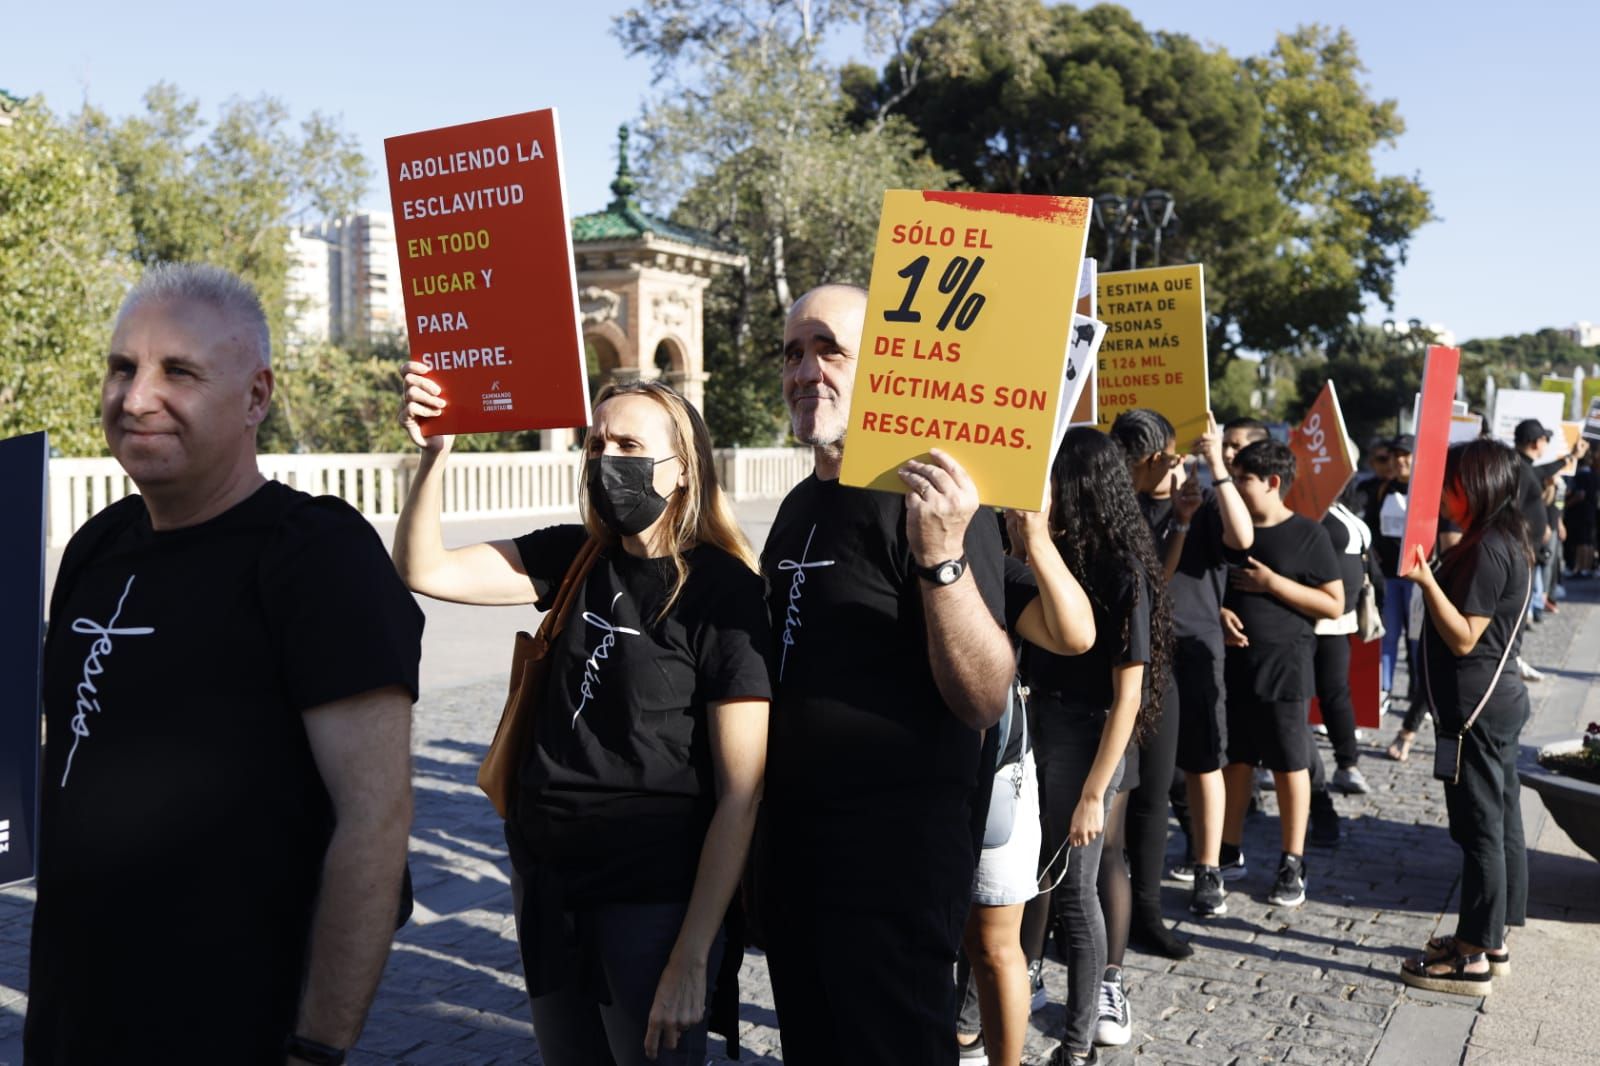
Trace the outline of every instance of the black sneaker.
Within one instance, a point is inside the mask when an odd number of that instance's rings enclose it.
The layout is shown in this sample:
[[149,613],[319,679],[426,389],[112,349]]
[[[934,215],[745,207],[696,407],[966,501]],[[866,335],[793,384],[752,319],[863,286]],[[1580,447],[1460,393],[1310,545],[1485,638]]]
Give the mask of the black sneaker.
[[1342,838],[1341,816],[1330,806],[1320,810],[1314,803],[1309,815],[1309,843],[1318,847],[1335,847]]
[[1275,883],[1268,897],[1268,902],[1277,906],[1293,907],[1301,905],[1306,900],[1306,872],[1303,860],[1296,856],[1284,855],[1280,863]]
[[1223,886],[1221,873],[1217,867],[1198,865],[1195,868],[1195,878],[1190,903],[1191,912],[1200,917],[1214,917],[1227,914],[1226,892]]
[[1184,883],[1193,883],[1195,876],[1196,863],[1191,859],[1186,859],[1181,863],[1174,866],[1168,871],[1168,876],[1173,880]]
[[1049,1066],[1097,1066],[1099,1061],[1097,1051],[1092,1045],[1086,1053],[1074,1053],[1069,1051],[1064,1044],[1057,1047],[1049,1061]]
[[1231,882],[1243,879],[1247,873],[1247,868],[1243,854],[1241,849],[1230,859],[1224,858],[1217,868],[1223,881]]
[[1031,962],[1028,968],[1031,994],[1030,1003],[1030,1013],[1036,1012],[1044,1008],[1047,1002],[1047,995],[1044,981],[1042,975],[1042,959]]
[[1101,982],[1097,1008],[1097,1020],[1093,1044],[1100,1046],[1121,1046],[1127,1044],[1131,1038],[1131,1017],[1123,985],[1121,968],[1107,966]]

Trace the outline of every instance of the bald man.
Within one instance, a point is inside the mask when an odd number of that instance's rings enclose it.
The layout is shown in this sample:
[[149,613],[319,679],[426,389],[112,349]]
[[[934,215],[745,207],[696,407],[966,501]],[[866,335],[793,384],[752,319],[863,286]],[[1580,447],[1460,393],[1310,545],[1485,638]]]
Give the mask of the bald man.
[[238,278],[215,268],[171,264],[153,269],[128,295],[112,331],[102,391],[102,423],[109,448],[140,491],[97,514],[70,540],[53,592],[45,655],[44,703],[47,723],[40,858],[24,1047],[30,1065],[126,1062],[274,1064],[339,1063],[358,1035],[387,955],[400,899],[410,818],[409,717],[417,686],[422,617],[371,527],[347,504],[266,481],[256,467],[255,441],[274,392],[267,327],[257,296]]
[[986,800],[990,775],[979,776],[981,732],[1003,714],[1014,664],[1001,621],[1003,560],[997,522],[971,521],[979,506],[975,487],[960,466],[941,452],[899,468],[906,495],[843,486],[839,480],[866,304],[863,289],[829,284],[800,297],[787,317],[782,358],[783,394],[795,438],[813,449],[815,472],[789,493],[776,517],[762,556],[775,632],[773,713],[764,808],[766,823],[760,883],[769,962],[786,1064],[865,1062],[914,1066],[955,1061],[953,964],[958,950],[980,841],[973,824]]

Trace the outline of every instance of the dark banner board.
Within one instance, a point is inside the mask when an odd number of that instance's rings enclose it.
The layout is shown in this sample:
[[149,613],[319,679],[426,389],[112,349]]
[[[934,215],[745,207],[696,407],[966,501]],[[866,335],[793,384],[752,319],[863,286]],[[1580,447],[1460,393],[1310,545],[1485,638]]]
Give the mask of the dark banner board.
[[5,594],[0,596],[0,886],[33,877],[36,869],[41,725],[41,684],[45,570],[45,513],[48,467],[47,435],[41,432],[0,441],[0,484],[6,489],[7,505],[0,526],[0,559],[6,560]]

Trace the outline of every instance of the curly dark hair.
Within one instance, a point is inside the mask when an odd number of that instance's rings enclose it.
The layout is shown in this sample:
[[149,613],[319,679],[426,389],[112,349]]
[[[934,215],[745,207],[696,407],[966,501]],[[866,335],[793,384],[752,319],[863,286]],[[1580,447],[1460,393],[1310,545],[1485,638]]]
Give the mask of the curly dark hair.
[[[1141,741],[1153,733],[1162,712],[1162,699],[1170,675],[1173,634],[1170,605],[1152,534],[1139,508],[1122,447],[1113,438],[1092,427],[1079,427],[1068,430],[1051,469],[1052,537],[1067,566],[1102,613],[1109,614],[1127,575],[1143,575],[1144,581],[1135,581],[1135,595],[1148,588],[1151,596],[1151,656],[1145,675],[1147,684],[1135,728],[1135,739]],[[1127,639],[1129,619],[1123,618],[1121,636]]]

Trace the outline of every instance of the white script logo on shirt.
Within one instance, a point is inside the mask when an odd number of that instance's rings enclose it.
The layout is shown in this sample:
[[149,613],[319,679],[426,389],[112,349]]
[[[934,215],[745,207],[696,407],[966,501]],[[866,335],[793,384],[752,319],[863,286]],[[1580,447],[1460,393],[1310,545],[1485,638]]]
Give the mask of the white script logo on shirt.
[[808,561],[809,549],[816,530],[814,523],[807,538],[800,560],[780,560],[777,564],[779,571],[793,571],[782,639],[783,649],[780,661],[779,682],[783,679],[788,650],[795,642],[793,630],[803,626],[799,604],[802,594],[802,587],[807,580],[806,569],[836,565],[834,560]]
[[104,626],[86,618],[74,619],[70,628],[75,633],[95,636],[83,665],[82,680],[76,688],[75,713],[70,725],[75,738],[66,760],[61,786],[66,786],[73,759],[81,739],[89,735],[87,712],[100,713],[99,695],[94,679],[104,672],[102,657],[109,655],[113,649],[112,637],[154,634],[155,628],[150,626],[117,628],[117,624],[135,579],[131,574],[111,618]]
[[[602,630],[605,634],[585,661],[585,668],[579,691],[582,697],[574,713],[571,724],[575,728],[577,719],[593,694],[593,686],[599,683],[600,662],[609,658],[610,649],[615,646],[617,633],[633,636],[641,635],[639,630],[615,625],[593,612],[585,611],[582,616],[584,621]],[[624,594],[620,591],[612,598],[611,605],[612,610]]]

